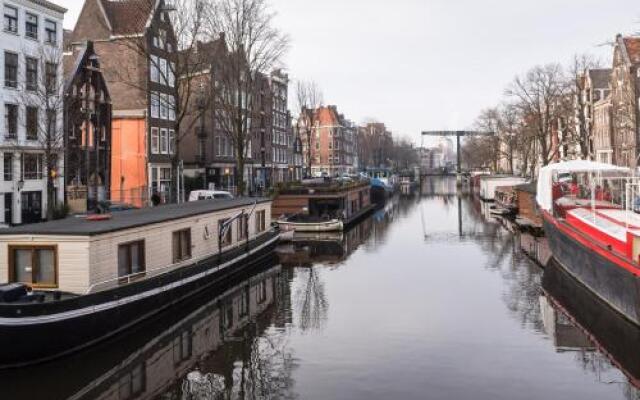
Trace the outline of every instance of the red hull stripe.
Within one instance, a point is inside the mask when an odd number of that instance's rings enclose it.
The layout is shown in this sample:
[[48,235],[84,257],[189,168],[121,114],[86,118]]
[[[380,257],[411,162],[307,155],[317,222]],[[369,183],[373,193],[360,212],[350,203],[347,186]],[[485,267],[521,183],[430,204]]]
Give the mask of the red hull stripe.
[[610,261],[614,264],[630,272],[636,276],[640,275],[640,268],[631,263],[626,259],[619,255],[607,249],[567,224],[557,220],[546,211],[543,211],[543,218],[552,224],[562,233],[568,236],[575,241],[579,243]]

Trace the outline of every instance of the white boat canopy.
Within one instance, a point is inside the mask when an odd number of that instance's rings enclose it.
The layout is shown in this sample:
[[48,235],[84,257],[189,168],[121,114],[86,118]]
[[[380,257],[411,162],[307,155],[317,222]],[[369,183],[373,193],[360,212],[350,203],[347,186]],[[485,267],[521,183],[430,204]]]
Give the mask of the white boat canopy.
[[547,211],[551,211],[553,207],[552,189],[554,173],[597,173],[601,175],[608,173],[624,173],[631,174],[631,169],[608,164],[585,160],[572,160],[548,165],[540,169],[538,176],[536,200],[540,208]]

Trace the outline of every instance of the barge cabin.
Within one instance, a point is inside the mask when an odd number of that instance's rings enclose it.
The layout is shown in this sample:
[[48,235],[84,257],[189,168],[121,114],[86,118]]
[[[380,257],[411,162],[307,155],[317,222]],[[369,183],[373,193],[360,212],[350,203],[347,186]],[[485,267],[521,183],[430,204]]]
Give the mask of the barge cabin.
[[14,366],[46,360],[75,350],[114,334],[184,299],[272,254],[279,237],[278,231],[271,228],[271,201],[266,199],[235,199],[231,200],[209,200],[119,212],[105,219],[73,218],[0,230],[0,276],[3,282],[0,286],[0,342],[13,344],[0,353],[0,366]]
[[298,231],[326,231],[341,230],[353,224],[373,211],[374,207],[371,203],[370,184],[364,181],[346,182],[327,181],[319,183],[291,185],[281,188],[273,203],[272,213],[274,218],[278,218],[278,222],[284,230],[290,229]]

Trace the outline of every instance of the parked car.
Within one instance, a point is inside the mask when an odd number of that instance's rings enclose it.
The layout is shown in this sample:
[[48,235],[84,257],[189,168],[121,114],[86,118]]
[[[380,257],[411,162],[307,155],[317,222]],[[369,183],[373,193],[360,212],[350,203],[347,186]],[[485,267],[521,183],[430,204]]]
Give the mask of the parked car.
[[195,190],[190,192],[189,198],[189,202],[204,200],[229,199],[233,199],[234,198],[232,194],[226,191],[199,190]]
[[125,203],[110,203],[107,210],[109,213],[123,211],[136,209],[140,208],[133,205]]

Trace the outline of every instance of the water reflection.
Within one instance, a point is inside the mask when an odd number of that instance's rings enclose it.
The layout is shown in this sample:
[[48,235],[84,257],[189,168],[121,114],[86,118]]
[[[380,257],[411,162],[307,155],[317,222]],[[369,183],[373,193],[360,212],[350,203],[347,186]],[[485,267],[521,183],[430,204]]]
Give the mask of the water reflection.
[[[585,369],[595,374],[602,382],[615,383],[623,386],[625,397],[631,399],[640,399],[640,351],[636,348],[640,342],[640,329],[598,299],[587,289],[568,275],[553,261],[545,270],[542,286],[544,293],[539,300],[545,307],[545,327],[559,350],[576,350],[576,361]],[[621,377],[619,372],[625,375],[628,379]]]
[[457,192],[454,179],[436,179],[422,184],[422,192],[409,192],[391,199],[386,206],[351,230],[340,234],[298,235],[278,249],[279,260],[253,269],[168,312],[123,337],[61,361],[27,369],[0,372],[1,397],[12,399],[296,399],[468,399],[595,398],[600,399],[639,398],[640,354],[635,348],[640,341],[640,330],[597,302],[590,293],[550,265],[545,270],[529,259],[544,253],[543,241],[513,232],[509,225],[482,211],[484,205],[467,192]]
[[[291,321],[275,318],[278,303],[286,303],[290,296],[289,281],[274,258],[271,263],[254,268],[231,280],[211,289],[212,295],[199,296],[170,309],[160,317],[141,326],[136,331],[87,351],[60,361],[20,370],[4,371],[0,376],[3,398],[17,399],[28,398],[65,399],[151,399],[162,393],[162,399],[236,399],[255,398],[294,398],[292,372],[296,365],[283,327]],[[267,397],[260,394],[271,393]]]

